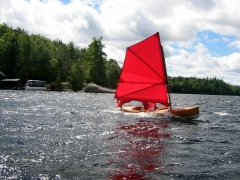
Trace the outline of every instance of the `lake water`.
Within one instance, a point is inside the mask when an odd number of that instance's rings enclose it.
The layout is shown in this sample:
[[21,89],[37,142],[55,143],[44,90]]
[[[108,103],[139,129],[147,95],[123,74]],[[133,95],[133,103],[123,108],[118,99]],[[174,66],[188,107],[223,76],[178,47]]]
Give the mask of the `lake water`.
[[174,107],[200,105],[200,117],[193,121],[184,122],[172,120],[167,117],[159,117],[145,113],[135,114],[125,113],[116,108],[114,94],[99,94],[64,92],[42,92],[8,91],[2,90],[0,96],[0,179],[81,179],[85,180],[98,179],[164,179],[239,179],[240,175],[240,97],[232,96],[191,95],[173,94],[171,96]]

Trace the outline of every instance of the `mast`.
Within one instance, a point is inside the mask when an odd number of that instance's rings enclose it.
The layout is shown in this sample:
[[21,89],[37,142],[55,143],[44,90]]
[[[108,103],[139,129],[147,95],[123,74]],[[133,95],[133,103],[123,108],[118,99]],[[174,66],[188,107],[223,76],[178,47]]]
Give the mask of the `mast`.
[[164,71],[166,79],[167,90],[168,94],[169,104],[170,110],[171,108],[171,99],[169,90],[168,81],[167,72],[166,68],[165,57],[163,49],[163,47],[161,44],[162,56],[164,68]]

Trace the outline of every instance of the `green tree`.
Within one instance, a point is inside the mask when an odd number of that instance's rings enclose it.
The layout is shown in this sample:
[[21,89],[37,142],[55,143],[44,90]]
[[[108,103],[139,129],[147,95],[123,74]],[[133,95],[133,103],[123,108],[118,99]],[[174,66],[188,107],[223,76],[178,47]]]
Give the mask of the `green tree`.
[[69,57],[71,60],[71,62],[75,62],[80,59],[81,55],[81,51],[80,51],[79,47],[75,47],[73,42],[69,42],[67,45]]
[[10,30],[6,32],[1,36],[0,43],[0,52],[1,50],[0,57],[0,70],[6,72],[4,73],[11,77],[18,77],[17,72],[18,66],[17,68],[18,62],[18,55],[19,51],[18,38],[16,33],[10,29]]
[[106,45],[102,44],[102,38],[101,36],[98,40],[94,37],[92,42],[88,47],[85,54],[85,58],[87,63],[87,72],[90,73],[86,76],[89,77],[88,81],[95,83],[99,85],[105,86],[107,84],[106,79],[106,58],[107,56],[103,49],[105,46]]
[[52,79],[52,70],[51,61],[52,57],[51,52],[51,41],[48,39],[39,35],[32,35],[30,36],[31,42],[31,50],[29,62],[29,70],[28,77],[31,79],[40,79],[48,81],[51,81]]
[[111,58],[108,62],[107,60],[106,66],[106,70],[107,82],[108,82],[107,86],[111,88],[115,89],[118,82],[121,69],[120,68],[116,60],[112,59]]
[[70,70],[70,74],[68,78],[72,85],[73,91],[78,91],[83,88],[85,77],[84,70],[84,66],[82,66],[80,60],[77,60],[79,61],[73,63]]
[[18,77],[21,77],[23,79],[28,79],[28,72],[32,67],[30,61],[31,46],[31,42],[29,37],[27,33],[23,32],[18,34],[18,46],[19,44],[18,58],[17,71]]
[[12,29],[12,28],[7,25],[8,24],[2,23],[4,24],[0,24],[0,37],[4,35],[6,33],[13,30]]
[[69,74],[69,73],[71,66],[72,62],[70,58],[67,45],[65,44],[60,40],[54,40],[53,42],[54,46],[54,50],[53,48],[54,53],[53,54],[54,58],[56,58],[58,62],[58,67],[57,67],[60,78],[60,81],[66,81]]

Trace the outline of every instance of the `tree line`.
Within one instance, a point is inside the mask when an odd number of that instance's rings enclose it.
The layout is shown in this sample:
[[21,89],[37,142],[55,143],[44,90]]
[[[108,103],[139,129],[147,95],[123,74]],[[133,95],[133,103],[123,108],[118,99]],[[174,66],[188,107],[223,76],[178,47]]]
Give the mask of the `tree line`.
[[[34,34],[29,35],[27,31],[19,27],[15,29],[4,23],[0,25],[0,71],[1,71],[13,78],[26,79],[34,79],[45,80],[54,89],[60,88],[61,82],[71,82],[73,91],[81,90],[86,83],[92,82],[96,84],[110,88],[115,89],[118,82],[121,69],[115,59],[107,59],[107,54],[103,51],[105,46],[102,42],[102,37],[98,38],[93,37],[91,42],[86,48],[80,48],[72,42],[64,43],[60,39],[51,40],[43,36]],[[240,87],[236,86],[232,86],[217,78],[205,78],[201,79],[192,77],[182,77],[168,77],[169,87],[170,92],[175,93],[202,94],[229,95],[240,95]]]
[[238,86],[233,86],[226,83],[222,80],[215,78],[202,78],[188,77],[184,77],[178,76],[180,77],[168,77],[168,85],[170,92],[175,93],[197,94],[201,94],[218,95],[240,95],[240,87]]
[[33,34],[29,35],[27,31],[19,27],[15,29],[4,23],[0,25],[0,70],[10,77],[22,79],[36,79],[43,80],[52,85],[52,88],[57,89],[62,84],[60,83],[66,81],[71,82],[73,90],[77,91],[83,88],[84,84],[92,82],[105,87],[116,88],[120,72],[120,68],[116,60],[112,59],[107,59],[107,55],[103,50],[105,46],[102,42],[102,37],[98,38],[93,37],[91,43],[85,48],[80,48],[72,43],[74,42],[64,43],[60,39],[52,40],[49,39],[40,35]]

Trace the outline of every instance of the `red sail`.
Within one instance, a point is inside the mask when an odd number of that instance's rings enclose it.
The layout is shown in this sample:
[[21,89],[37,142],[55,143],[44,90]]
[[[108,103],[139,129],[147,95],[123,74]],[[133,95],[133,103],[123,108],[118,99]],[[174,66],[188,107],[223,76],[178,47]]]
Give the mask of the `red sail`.
[[132,100],[144,102],[149,102],[160,103],[167,107],[169,104],[168,100],[167,81],[165,66],[164,55],[162,49],[160,40],[159,33],[153,35],[142,41],[127,48],[126,54],[122,70],[120,76],[117,89],[115,94],[115,98],[123,103],[132,101]]

